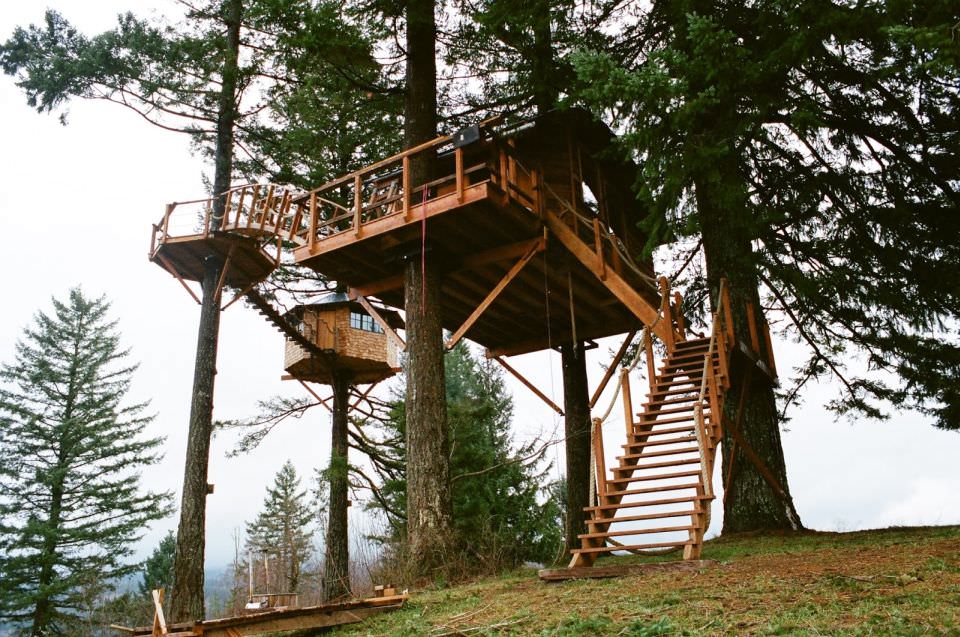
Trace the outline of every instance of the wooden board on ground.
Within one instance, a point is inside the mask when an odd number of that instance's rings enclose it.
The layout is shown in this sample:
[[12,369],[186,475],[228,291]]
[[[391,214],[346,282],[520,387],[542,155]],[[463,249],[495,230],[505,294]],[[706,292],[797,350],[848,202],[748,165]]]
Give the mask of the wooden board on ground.
[[[237,637],[282,631],[301,630],[356,623],[372,615],[399,609],[407,599],[408,595],[393,595],[340,603],[299,608],[268,611],[218,619],[166,625],[166,632],[160,634],[172,636]],[[111,626],[115,629],[137,637],[158,634],[153,627],[130,628],[119,626]]]
[[564,581],[573,579],[604,578],[644,575],[657,572],[672,571],[688,572],[701,570],[717,564],[716,560],[689,560],[685,561],[678,561],[604,566],[549,569],[543,569],[538,572],[540,579],[547,582]]

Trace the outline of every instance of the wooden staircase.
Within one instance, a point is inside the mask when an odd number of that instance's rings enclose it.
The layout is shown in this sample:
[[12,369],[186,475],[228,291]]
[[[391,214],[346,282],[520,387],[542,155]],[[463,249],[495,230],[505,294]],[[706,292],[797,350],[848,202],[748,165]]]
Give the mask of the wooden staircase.
[[579,535],[581,547],[572,551],[571,567],[590,566],[598,555],[617,551],[627,551],[651,555],[682,550],[684,559],[699,559],[704,535],[709,525],[711,503],[713,499],[712,476],[717,446],[721,439],[723,402],[728,386],[728,364],[732,340],[729,319],[729,301],[721,285],[721,298],[710,337],[667,343],[667,355],[651,380],[648,400],[627,431],[627,441],[610,476],[598,462],[597,503],[587,508],[586,532]]

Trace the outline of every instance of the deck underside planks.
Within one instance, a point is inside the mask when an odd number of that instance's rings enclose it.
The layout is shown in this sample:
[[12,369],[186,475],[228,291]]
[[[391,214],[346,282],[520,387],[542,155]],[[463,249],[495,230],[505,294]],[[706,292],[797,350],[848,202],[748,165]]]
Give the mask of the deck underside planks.
[[[467,187],[463,204],[450,194],[430,201],[425,225],[420,206],[412,206],[409,221],[400,212],[366,224],[359,238],[351,230],[295,250],[297,262],[358,290],[372,290],[385,304],[402,309],[404,301],[401,274],[404,260],[424,258],[442,263],[445,274],[440,297],[441,320],[445,329],[456,331],[522,255],[523,246],[544,236],[543,223],[529,210],[508,199],[494,184],[484,182]],[[548,236],[546,249],[533,257],[464,335],[497,355],[512,355],[554,347],[574,339],[595,339],[626,332],[641,326],[640,321],[591,270],[571,255],[555,237]],[[634,273],[627,271],[623,274],[639,291],[649,288]],[[645,297],[654,307],[658,300],[653,289]],[[571,313],[571,289],[574,301]]]

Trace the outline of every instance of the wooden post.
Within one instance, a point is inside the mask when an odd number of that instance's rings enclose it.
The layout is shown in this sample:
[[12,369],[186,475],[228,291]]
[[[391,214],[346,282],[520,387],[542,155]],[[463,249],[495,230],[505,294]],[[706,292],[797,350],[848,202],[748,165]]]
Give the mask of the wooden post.
[[317,237],[318,225],[317,194],[314,191],[310,198],[310,218],[307,242],[310,251],[312,252],[315,247]]
[[211,224],[212,210],[212,199],[208,199],[206,205],[204,217],[204,224],[203,237],[205,238],[209,236],[210,228]]
[[148,253],[148,257],[152,259],[153,255],[155,251],[155,247],[157,244],[157,235],[160,227],[156,224],[152,224],[152,230],[150,244],[150,248]]
[[661,295],[661,320],[665,321],[666,325],[664,330],[665,342],[668,355],[673,351],[675,344],[675,336],[674,325],[670,303],[670,282],[665,276],[661,276],[659,280],[659,284]]
[[499,176],[500,186],[504,193],[510,196],[509,181],[507,163],[507,157],[505,149],[503,148],[502,141],[499,150]]
[[771,372],[775,378],[777,375],[776,366],[769,325],[769,323],[764,319],[762,324],[763,326],[763,330],[764,340],[767,351],[767,359]]
[[172,203],[167,205],[164,217],[162,229],[161,242],[162,244],[169,236],[169,223],[170,217],[177,204],[176,203]]
[[232,189],[227,191],[224,204],[224,211],[223,218],[221,221],[221,228],[229,223],[230,206],[232,199],[233,191]]
[[620,373],[621,392],[623,404],[625,425],[627,443],[632,439],[635,414],[633,412],[631,391],[629,377],[629,369],[623,368]]
[[155,612],[151,633],[151,637],[161,637],[169,634],[164,615],[163,606],[164,593],[162,589],[154,589],[152,595]]
[[402,199],[403,213],[405,221],[411,221],[410,210],[410,191],[411,187],[410,180],[410,158],[406,154],[402,159]]
[[655,364],[652,340],[652,336],[649,330],[645,330],[644,335],[644,343],[646,358],[648,381],[650,397],[651,401],[656,388],[656,368]]
[[679,338],[682,342],[686,340],[685,327],[685,318],[682,312],[682,295],[678,292],[674,292],[674,306],[677,328]]
[[362,178],[359,174],[355,176],[354,183],[355,192],[354,195],[354,229],[355,237],[359,238],[362,232],[361,228],[362,220]]
[[463,160],[463,149],[459,147],[454,150],[455,160],[455,178],[457,199],[458,203],[462,203],[464,196],[465,180]]
[[[234,226],[239,226],[240,222],[240,219],[243,207],[243,202],[246,196],[248,186],[244,186],[241,190],[237,205],[236,212],[234,220]],[[225,222],[228,221],[229,212],[228,210],[227,215]]]

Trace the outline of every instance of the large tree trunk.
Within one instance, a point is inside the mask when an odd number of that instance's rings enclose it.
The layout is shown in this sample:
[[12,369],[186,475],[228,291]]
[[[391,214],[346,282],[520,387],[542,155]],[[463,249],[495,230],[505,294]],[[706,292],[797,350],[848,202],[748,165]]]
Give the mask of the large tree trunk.
[[[406,439],[407,467],[407,528],[410,563],[420,569],[426,569],[442,561],[452,540],[452,512],[448,428],[446,405],[443,335],[438,308],[440,278],[438,266],[422,255],[413,255],[405,265],[405,299],[407,346]],[[407,4],[405,124],[405,145],[410,147],[434,138],[437,131],[436,73],[435,46],[436,31],[433,0],[409,0]],[[423,154],[411,160],[411,183],[416,186],[428,181],[431,175],[432,156]]]
[[[212,429],[214,386],[220,317],[220,296],[217,289],[223,266],[221,259],[211,256],[204,261],[203,295],[199,327],[180,517],[177,535],[170,614],[172,622],[205,618],[204,592],[205,520],[210,442]],[[221,88],[218,107],[217,139],[215,153],[214,200],[211,228],[215,230],[221,225],[225,212],[225,198],[220,196],[230,187],[232,168],[234,125],[237,117],[235,103],[237,86],[242,0],[224,0],[227,44],[224,54]]]
[[533,32],[534,36],[533,59],[532,58],[534,104],[538,115],[543,115],[554,107],[557,100],[557,92],[555,80],[555,70],[556,66],[552,36],[552,28],[550,12],[550,2],[543,0],[537,0],[534,15]]
[[330,464],[328,471],[329,487],[328,518],[325,546],[323,588],[323,602],[330,602],[348,596],[350,592],[349,570],[348,519],[348,423],[350,378],[335,373],[332,384],[333,396]]
[[445,391],[444,351],[441,326],[436,306],[440,278],[437,265],[428,262],[424,273],[418,260],[410,260],[405,269],[405,299],[407,344],[406,395],[407,513],[408,549],[411,563],[425,569],[441,563],[452,541],[452,509],[450,471],[450,453]]
[[[790,496],[781,441],[776,401],[770,379],[756,369],[740,374],[734,374],[725,401],[724,416],[727,427],[722,444],[725,499],[724,533],[765,530],[799,529],[803,528]],[[726,276],[733,310],[736,340],[751,343],[746,307],[751,303],[756,310],[758,322],[763,320],[758,291],[758,279],[753,255],[745,191],[735,165],[717,164],[713,173],[696,179],[696,191],[711,298],[715,301],[721,278]],[[755,451],[784,491],[787,497],[779,496],[739,447],[731,454],[735,444],[730,432],[730,426],[737,426],[744,440]]]
[[585,532],[585,507],[590,506],[590,442],[591,422],[589,402],[589,394],[584,347],[581,341],[575,345],[567,343],[561,347],[562,370],[564,395],[566,471],[566,509],[565,540],[567,552],[581,545],[577,535]]

